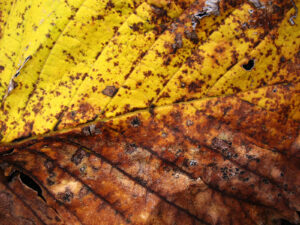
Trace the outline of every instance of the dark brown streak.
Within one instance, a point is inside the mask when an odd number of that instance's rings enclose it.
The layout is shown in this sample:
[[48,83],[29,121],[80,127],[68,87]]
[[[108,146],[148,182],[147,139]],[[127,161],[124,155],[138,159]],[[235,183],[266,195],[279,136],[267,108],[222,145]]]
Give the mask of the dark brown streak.
[[65,168],[61,167],[57,162],[45,154],[46,153],[41,152],[31,149],[26,149],[27,151],[32,153],[33,154],[37,154],[51,161],[58,168],[72,177],[76,180],[77,180],[82,184],[83,184],[85,188],[86,188],[92,193],[99,198],[113,209],[116,213],[121,215],[125,220],[127,219],[123,213],[117,209],[116,209],[114,205],[104,198],[104,197],[97,193],[92,189],[81,179],[69,171]]
[[56,199],[52,193],[36,178],[31,172],[23,168],[19,165],[14,162],[7,160],[9,161],[5,161],[18,169],[26,174],[30,174],[30,177],[34,179],[34,181],[44,189],[50,197],[56,201],[59,205],[61,205],[71,213],[80,223],[80,224],[85,225],[78,217],[74,212],[73,212],[62,202]]
[[[73,145],[89,150],[89,153],[94,155],[110,165],[117,170],[123,174],[136,183],[137,183],[151,193],[155,194],[155,195],[172,206],[185,213],[194,219],[198,221],[207,225],[211,224],[207,222],[202,219],[199,218],[195,215],[191,213],[186,209],[183,208],[168,200],[157,192],[153,190],[131,175],[125,171],[109,160],[105,157],[98,153],[97,153],[91,149],[74,142],[70,140],[63,139],[59,140],[62,142],[66,142]],[[169,164],[173,165],[174,164],[158,157],[153,151],[150,151],[150,153],[156,156],[160,159],[167,164]],[[193,179],[191,175],[181,169],[175,165],[176,168],[185,174],[188,175],[189,178]]]
[[17,194],[13,191],[14,190],[10,188],[8,184],[7,186],[7,184],[3,182],[3,183],[7,189],[11,191],[24,205],[27,208],[31,211],[34,215],[43,225],[47,225],[36,213],[30,206],[31,205],[29,205]]
[[68,108],[67,106],[65,110],[64,108],[59,114],[57,121],[53,127],[53,131],[57,131],[59,129],[57,129],[62,120],[62,117],[64,113]]

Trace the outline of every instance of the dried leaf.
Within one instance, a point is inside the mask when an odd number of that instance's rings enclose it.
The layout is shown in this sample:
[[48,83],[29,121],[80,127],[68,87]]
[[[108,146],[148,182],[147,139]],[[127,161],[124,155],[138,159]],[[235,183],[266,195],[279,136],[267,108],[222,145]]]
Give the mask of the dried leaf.
[[0,155],[0,224],[229,224],[280,224],[282,220],[299,225],[300,197],[300,137],[299,133],[300,107],[299,85],[300,19],[296,14],[300,1],[233,1],[201,0],[159,1],[119,0],[33,1],[18,0],[0,3],[0,127],[1,136]]

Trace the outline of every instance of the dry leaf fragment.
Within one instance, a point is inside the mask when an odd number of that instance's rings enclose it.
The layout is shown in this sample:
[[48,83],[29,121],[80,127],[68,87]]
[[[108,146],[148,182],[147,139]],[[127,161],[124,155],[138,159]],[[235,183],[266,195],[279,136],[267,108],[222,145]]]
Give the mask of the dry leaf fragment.
[[[32,1],[19,0],[0,2],[0,96],[1,100],[0,124],[0,224],[199,224],[246,225],[259,224],[274,225],[291,223],[299,224],[300,198],[299,137],[300,101],[299,90],[300,22],[297,12],[300,1],[254,1],[198,0],[161,1],[120,0]],[[22,67],[17,64],[25,60]]]

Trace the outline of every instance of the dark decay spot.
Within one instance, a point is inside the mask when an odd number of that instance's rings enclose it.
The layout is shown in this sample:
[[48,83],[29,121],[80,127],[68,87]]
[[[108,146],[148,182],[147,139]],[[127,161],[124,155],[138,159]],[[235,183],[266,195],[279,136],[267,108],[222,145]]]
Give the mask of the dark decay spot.
[[114,3],[110,0],[109,0],[107,4],[106,5],[105,9],[108,10],[109,10],[115,7]]
[[106,86],[106,87],[102,92],[103,94],[107,96],[112,97],[117,93],[118,89],[114,86]]
[[131,120],[131,124],[133,127],[137,127],[140,126],[141,123],[138,117],[134,117],[132,121]]
[[135,143],[126,143],[125,150],[126,153],[129,154],[130,154],[136,151],[138,147],[137,146]]
[[86,165],[83,166],[79,169],[81,173],[85,173],[86,171]]
[[51,186],[55,184],[55,182],[49,178],[47,178],[46,182],[47,180],[47,185]]
[[186,123],[187,126],[192,126],[194,124],[193,121],[189,120],[187,120]]
[[188,86],[188,91],[191,93],[195,93],[199,91],[200,88],[201,90],[202,84],[203,86],[205,82],[202,80],[198,81],[195,81],[191,82]]
[[196,166],[198,164],[196,160],[190,160],[189,165],[192,166]]
[[[74,15],[72,15],[68,17],[68,20],[74,20]],[[49,34],[48,33],[48,35],[49,35]],[[49,37],[48,36],[48,38],[49,38]]]
[[178,51],[177,50],[183,47],[182,35],[179,33],[178,32],[175,36],[175,42],[176,43],[172,44],[172,54],[174,54]]
[[[280,225],[296,225],[294,224],[293,224],[287,221],[287,220],[282,219],[279,221],[281,221]],[[297,212],[299,216],[300,213],[298,212]]]
[[215,137],[212,141],[212,148],[221,152],[225,158],[229,159],[233,157],[236,158],[237,156],[234,152],[232,148],[232,143],[228,141],[220,139]]
[[147,185],[147,181],[146,181],[142,178],[140,177],[136,177],[135,179],[137,183],[138,183],[143,186],[146,186]]
[[65,202],[71,202],[72,198],[73,200],[74,195],[70,190],[66,189],[67,190],[63,193],[59,193],[58,195],[59,196],[57,197]]
[[149,113],[152,115],[150,116],[154,116],[154,111],[155,105],[153,104],[151,104],[149,108]]
[[242,66],[245,70],[250,71],[254,66],[254,60],[252,59],[250,59],[247,64],[243,64]]
[[57,216],[55,216],[55,220],[58,222],[61,222],[61,219]]
[[48,160],[47,159],[44,163],[44,165],[48,172],[52,172],[54,168],[54,163],[52,161]]
[[160,8],[152,4],[151,6],[153,10],[153,12],[157,15],[155,16],[162,17],[167,15],[167,11],[162,8]]
[[184,167],[189,167],[189,164],[188,159],[184,158],[182,164]]
[[[99,127],[98,129],[95,124],[92,124],[86,127],[82,128],[82,132],[85,136],[89,136],[98,135],[102,133],[102,132]],[[94,120],[93,118],[92,122]]]
[[89,189],[85,187],[83,187],[80,189],[79,196],[80,199],[87,195],[89,193]]
[[228,107],[226,107],[223,112],[223,116],[224,116],[233,108],[230,106]]
[[75,111],[71,111],[71,117],[75,118],[73,117],[75,117],[77,112]]
[[184,35],[185,33],[185,37],[191,41],[192,43],[197,44],[198,44],[199,40],[198,36],[196,32],[197,31],[192,30],[194,31],[185,30]]
[[166,66],[168,66],[170,64],[171,60],[170,56],[169,58],[168,56],[165,61],[162,63]]
[[14,178],[15,177],[19,174],[19,171],[13,171],[6,179],[7,183],[10,183]]
[[72,156],[71,161],[76,165],[80,164],[83,158],[87,156],[87,153],[82,149],[78,149]]
[[104,16],[103,15],[99,15],[95,17],[93,15],[92,18],[93,21],[98,20],[103,20],[104,18]]
[[0,71],[1,73],[4,69],[4,66],[0,65]]
[[42,189],[40,187],[35,181],[25,174],[21,172],[20,173],[20,179],[24,185],[25,185],[31,189],[37,192],[37,195],[46,202],[46,201],[42,194]]
[[137,32],[141,30],[143,26],[143,23],[141,22],[137,23],[135,23],[130,26],[130,27],[133,31]]
[[264,177],[262,181],[264,182],[262,183],[269,184],[269,180],[265,178]]
[[100,51],[96,54],[95,59],[99,59],[98,58],[102,52],[103,51]]
[[146,71],[143,73],[145,77],[148,77],[152,75],[153,74],[152,71],[148,70],[150,71]]

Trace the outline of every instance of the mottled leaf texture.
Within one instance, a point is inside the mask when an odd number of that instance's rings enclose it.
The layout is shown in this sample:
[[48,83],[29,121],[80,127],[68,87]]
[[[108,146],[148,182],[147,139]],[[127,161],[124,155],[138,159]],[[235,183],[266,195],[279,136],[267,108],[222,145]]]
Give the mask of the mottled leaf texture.
[[145,0],[5,0],[0,2],[0,209],[0,225],[58,224],[111,225],[131,224],[178,225],[276,225],[299,224],[300,197],[300,18],[297,14],[300,1],[284,0]]

